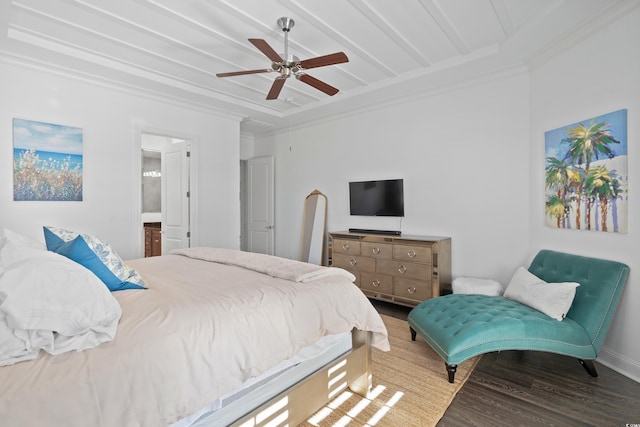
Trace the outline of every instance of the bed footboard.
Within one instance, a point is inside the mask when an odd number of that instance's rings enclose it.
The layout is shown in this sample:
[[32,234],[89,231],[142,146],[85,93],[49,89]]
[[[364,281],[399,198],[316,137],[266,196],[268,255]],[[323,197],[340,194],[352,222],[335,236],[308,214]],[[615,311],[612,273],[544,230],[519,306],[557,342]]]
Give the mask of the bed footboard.
[[348,388],[359,395],[367,396],[372,387],[371,332],[353,330],[352,335],[352,349],[307,377],[256,408],[230,425],[241,427],[255,427],[267,425],[274,426],[286,425],[293,426],[300,424],[341,392]]
[[352,378],[349,382],[349,388],[355,393],[365,397],[369,396],[372,386],[372,368],[371,345],[371,332],[355,330],[352,333],[352,353],[358,353],[351,356],[350,361],[351,365],[348,370]]

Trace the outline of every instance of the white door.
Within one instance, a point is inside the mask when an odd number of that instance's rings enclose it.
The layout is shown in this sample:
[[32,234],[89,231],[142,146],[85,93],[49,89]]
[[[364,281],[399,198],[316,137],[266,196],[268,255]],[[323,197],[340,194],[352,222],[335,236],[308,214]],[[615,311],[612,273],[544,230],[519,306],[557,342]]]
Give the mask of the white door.
[[272,255],[274,254],[274,157],[262,157],[248,160],[247,165],[247,176],[248,192],[247,196],[248,212],[248,237],[247,235],[248,251],[253,252],[262,253]]
[[162,242],[162,254],[168,254],[172,249],[186,248],[190,246],[189,222],[189,193],[190,189],[189,176],[189,141],[183,141],[170,144],[163,150],[162,169],[162,200],[161,204]]

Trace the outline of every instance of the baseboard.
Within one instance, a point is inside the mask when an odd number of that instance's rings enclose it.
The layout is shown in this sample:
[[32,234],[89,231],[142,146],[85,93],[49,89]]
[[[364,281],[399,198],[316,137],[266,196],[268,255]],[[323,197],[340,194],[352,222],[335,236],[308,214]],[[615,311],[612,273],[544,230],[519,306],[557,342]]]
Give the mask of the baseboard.
[[614,352],[602,347],[598,355],[597,360],[600,363],[635,381],[640,383],[640,364]]

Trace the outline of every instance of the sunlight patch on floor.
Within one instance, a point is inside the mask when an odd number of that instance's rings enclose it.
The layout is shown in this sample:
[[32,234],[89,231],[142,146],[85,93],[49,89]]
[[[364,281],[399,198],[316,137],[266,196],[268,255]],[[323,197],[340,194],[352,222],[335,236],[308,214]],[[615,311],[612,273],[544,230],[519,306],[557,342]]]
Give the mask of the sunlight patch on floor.
[[366,426],[375,426],[387,413],[404,395],[404,393],[398,391],[368,420]]
[[[363,397],[336,422],[332,427],[345,427],[352,423],[356,417],[386,390],[386,386],[378,385],[368,394],[368,397]],[[355,395],[349,391],[345,391],[337,397],[308,420],[311,425],[318,426],[334,411],[339,408]],[[372,427],[378,424],[385,416],[404,396],[403,392],[398,391],[368,420],[365,426]]]

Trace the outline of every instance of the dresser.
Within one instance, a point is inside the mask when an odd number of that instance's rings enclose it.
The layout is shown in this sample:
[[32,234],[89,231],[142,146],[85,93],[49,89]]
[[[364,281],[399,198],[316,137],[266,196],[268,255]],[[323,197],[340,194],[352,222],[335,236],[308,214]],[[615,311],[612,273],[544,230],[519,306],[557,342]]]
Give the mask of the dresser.
[[355,282],[367,297],[407,306],[414,306],[427,299],[441,295],[444,288],[451,287],[451,237],[410,235],[392,236],[342,231],[329,233],[332,239],[332,266],[343,268],[354,274],[356,278]]

